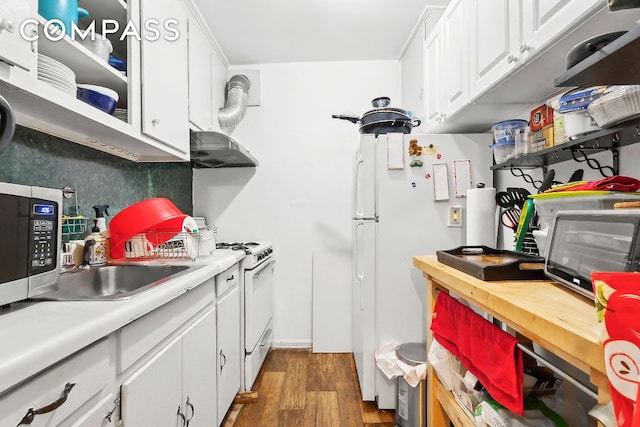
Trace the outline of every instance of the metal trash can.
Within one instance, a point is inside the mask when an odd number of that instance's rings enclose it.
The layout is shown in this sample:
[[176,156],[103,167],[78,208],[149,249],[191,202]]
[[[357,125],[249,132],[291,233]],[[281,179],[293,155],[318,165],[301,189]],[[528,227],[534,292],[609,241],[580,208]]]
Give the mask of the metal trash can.
[[[398,379],[398,390],[395,421],[396,426],[405,427],[427,427],[426,414],[426,384],[424,380],[420,381],[416,387],[412,387],[401,375]],[[407,364],[416,366],[427,363],[426,343],[406,343],[398,346],[396,350],[396,355],[398,359]]]

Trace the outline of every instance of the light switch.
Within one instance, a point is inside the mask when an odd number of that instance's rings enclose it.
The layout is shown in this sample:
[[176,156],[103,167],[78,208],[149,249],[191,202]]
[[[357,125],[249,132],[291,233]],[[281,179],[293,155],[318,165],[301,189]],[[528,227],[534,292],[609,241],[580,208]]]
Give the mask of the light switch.
[[449,209],[449,215],[448,226],[451,227],[461,227],[462,225],[462,208],[459,206],[451,206]]

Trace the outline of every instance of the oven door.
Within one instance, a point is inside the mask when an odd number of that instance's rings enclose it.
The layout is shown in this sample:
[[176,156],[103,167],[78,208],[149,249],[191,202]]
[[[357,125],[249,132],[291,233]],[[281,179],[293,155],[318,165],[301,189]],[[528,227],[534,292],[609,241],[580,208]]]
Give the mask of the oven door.
[[252,353],[255,348],[273,316],[273,274],[275,261],[271,259],[251,270],[245,271],[245,299],[244,303],[245,323],[245,348],[247,353]]

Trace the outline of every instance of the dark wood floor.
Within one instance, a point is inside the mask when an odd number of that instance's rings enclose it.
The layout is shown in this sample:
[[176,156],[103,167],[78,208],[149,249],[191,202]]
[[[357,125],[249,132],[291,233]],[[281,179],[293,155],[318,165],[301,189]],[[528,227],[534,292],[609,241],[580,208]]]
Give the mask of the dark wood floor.
[[227,415],[223,427],[250,427],[269,426],[290,427],[297,426],[316,427],[393,427],[395,423],[395,411],[378,411],[374,402],[362,402],[352,353],[314,353],[306,349],[273,349],[269,354],[257,379],[253,391],[258,392],[258,399],[256,403],[235,404]]

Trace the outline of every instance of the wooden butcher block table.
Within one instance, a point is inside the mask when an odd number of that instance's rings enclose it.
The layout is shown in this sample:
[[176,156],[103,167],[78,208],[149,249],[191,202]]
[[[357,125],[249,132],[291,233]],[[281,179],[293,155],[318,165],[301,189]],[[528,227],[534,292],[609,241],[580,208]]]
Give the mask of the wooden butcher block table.
[[[427,346],[431,344],[432,337],[429,327],[437,294],[441,291],[453,293],[491,315],[511,328],[588,374],[591,382],[598,390],[598,402],[605,403],[610,401],[608,383],[605,369],[601,333],[602,325],[598,324],[593,302],[576,294],[559,284],[549,280],[484,281],[439,262],[435,255],[413,257],[413,265],[422,271],[427,283]],[[449,427],[450,420],[457,427],[474,425],[450,393],[440,383],[433,369],[429,366],[427,400],[427,424],[431,427]]]

